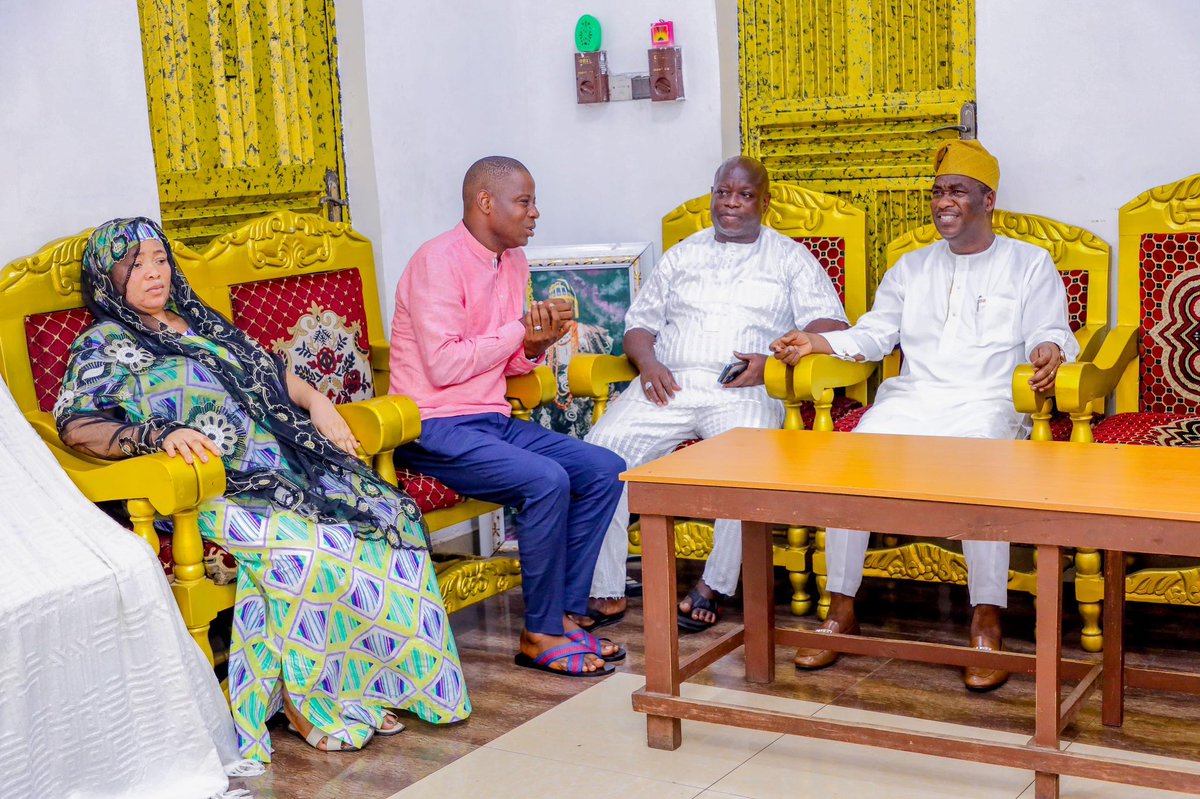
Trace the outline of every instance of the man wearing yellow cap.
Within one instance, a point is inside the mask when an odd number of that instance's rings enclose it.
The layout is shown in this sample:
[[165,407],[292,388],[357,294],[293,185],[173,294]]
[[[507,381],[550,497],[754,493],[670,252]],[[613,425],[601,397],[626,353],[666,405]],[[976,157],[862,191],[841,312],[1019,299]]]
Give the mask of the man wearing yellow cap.
[[[1078,347],[1068,325],[1065,290],[1048,253],[1040,247],[994,234],[990,223],[999,181],[998,161],[978,142],[952,140],[937,149],[931,203],[933,222],[942,240],[903,256],[883,277],[870,310],[849,330],[821,334],[793,331],[771,344],[776,357],[792,365],[809,352],[832,354],[848,360],[880,360],[899,345],[904,355],[901,373],[880,385],[874,405],[864,414],[854,432],[992,438],[1023,438],[1029,434],[1028,419],[1013,408],[1010,379],[1017,364],[1030,361],[1036,369],[1030,384],[1038,391],[1051,391],[1059,364],[1078,356]],[[969,646],[990,650],[1002,649],[1000,610],[1007,605],[1008,543],[963,541],[973,612]],[[861,582],[868,532],[829,528],[826,541],[830,613],[818,632],[857,634],[854,597]],[[973,668],[963,674],[967,688],[988,691],[1004,683],[1007,672]],[[795,656],[796,667],[812,669],[832,665],[838,654],[828,650],[800,649]]]

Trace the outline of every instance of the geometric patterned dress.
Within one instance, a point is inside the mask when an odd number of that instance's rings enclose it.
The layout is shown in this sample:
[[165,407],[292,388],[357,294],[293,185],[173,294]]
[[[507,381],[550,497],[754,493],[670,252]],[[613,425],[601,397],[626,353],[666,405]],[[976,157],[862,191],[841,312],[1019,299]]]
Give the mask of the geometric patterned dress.
[[[471,710],[459,658],[422,530],[399,510],[398,497],[351,475],[345,479],[326,474],[319,478],[330,497],[369,501],[373,510],[404,522],[401,537],[415,548],[395,549],[385,541],[359,539],[348,524],[319,523],[259,499],[226,496],[206,501],[198,508],[201,535],[232,553],[238,565],[237,594],[229,668],[229,692],[242,757],[269,762],[272,749],[265,722],[282,706],[281,680],[295,706],[317,729],[359,748],[382,723],[384,709],[406,710],[433,724],[465,720]],[[128,422],[141,423],[151,416],[181,421],[211,437],[227,467],[292,471],[273,436],[247,416],[203,365],[180,356],[157,356],[142,348],[119,325],[109,322],[90,327],[74,344],[54,416],[88,413],[120,414]],[[187,333],[190,341],[237,365],[228,349]]]

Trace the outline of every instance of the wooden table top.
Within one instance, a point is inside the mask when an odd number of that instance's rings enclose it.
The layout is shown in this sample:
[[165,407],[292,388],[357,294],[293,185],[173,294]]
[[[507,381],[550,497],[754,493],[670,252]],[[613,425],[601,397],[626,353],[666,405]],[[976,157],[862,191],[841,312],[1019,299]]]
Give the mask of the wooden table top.
[[735,429],[621,474],[631,484],[673,484],[868,496],[1180,521],[1200,521],[1200,449],[1145,446],[1020,441],[775,430]]

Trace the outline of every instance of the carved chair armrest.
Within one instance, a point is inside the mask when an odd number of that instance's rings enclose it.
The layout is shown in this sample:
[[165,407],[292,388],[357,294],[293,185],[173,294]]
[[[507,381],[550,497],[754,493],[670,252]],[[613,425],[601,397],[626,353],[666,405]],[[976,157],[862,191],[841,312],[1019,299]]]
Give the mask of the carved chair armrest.
[[385,395],[371,399],[335,406],[358,440],[365,455],[372,456],[393,450],[401,445],[417,440],[421,431],[421,418],[416,403],[410,398],[400,395]]
[[556,392],[556,379],[552,370],[546,366],[538,366],[531,373],[507,377],[505,395],[513,409],[513,415],[518,418],[528,420],[532,410],[553,398]]
[[798,406],[805,401],[813,402],[815,412],[813,430],[830,431],[834,430],[831,410],[835,389],[860,384],[869,378],[876,368],[876,362],[852,362],[829,355],[818,354],[806,356],[792,369],[773,357],[767,360],[764,377],[769,396],[785,401],[785,429],[803,429]]
[[173,547],[176,563],[175,578],[197,581],[203,578],[202,545],[197,524],[197,508],[200,503],[222,495],[226,490],[225,471],[220,460],[211,456],[206,464],[195,458],[190,466],[181,458],[158,453],[113,461],[86,456],[63,445],[47,414],[39,414],[42,418],[29,418],[58,462],[81,493],[92,502],[122,500],[126,502],[135,533],[157,553],[159,549],[158,537],[153,525],[157,515],[172,516],[174,523]]
[[571,394],[577,397],[585,397],[593,399],[592,423],[595,424],[605,413],[612,383],[632,381],[637,377],[637,370],[627,356],[622,355],[592,354],[576,354],[571,360],[568,367],[568,384]]
[[1034,422],[1033,440],[1050,440],[1049,423],[1052,401],[1059,411],[1068,413],[1072,420],[1071,441],[1089,444],[1092,440],[1091,425],[1093,413],[1099,411],[1104,399],[1113,391],[1136,357],[1137,347],[1137,327],[1130,325],[1119,325],[1101,337],[1091,339],[1087,344],[1095,354],[1094,359],[1063,364],[1057,374],[1053,396],[1034,393],[1027,383],[1034,371],[1031,364],[1023,364],[1017,367],[1013,376],[1013,394],[1015,407],[1020,412],[1033,414]]

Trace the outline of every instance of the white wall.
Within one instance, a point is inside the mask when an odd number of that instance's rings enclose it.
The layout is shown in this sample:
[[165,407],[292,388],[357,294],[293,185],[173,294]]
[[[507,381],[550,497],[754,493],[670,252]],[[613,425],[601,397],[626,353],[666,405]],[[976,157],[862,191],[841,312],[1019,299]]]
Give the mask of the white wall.
[[149,129],[137,5],[133,0],[0,0],[0,177],[0,265],[33,252],[49,240],[74,233],[120,215],[160,215]]
[[[347,108],[346,127],[369,125],[376,177],[380,231],[376,238],[384,299],[389,313],[394,283],[419,244],[456,224],[461,217],[461,178],[469,164],[488,154],[512,155],[528,165],[536,181],[540,218],[534,245],[646,240],[658,243],[661,216],[683,200],[706,192],[722,155],[720,83],[715,2],[674,0],[637,3],[603,0],[583,4],[526,0],[464,0],[452,3],[397,3],[390,0],[349,0],[338,5],[339,22],[362,5],[368,105]],[[664,17],[675,21],[676,42],[684,48],[685,102],[632,101],[589,106],[576,105],[574,85],[574,24],[585,10],[600,19],[610,72],[645,72],[650,23]],[[352,172],[348,181],[353,213],[358,213],[355,193],[365,180]],[[343,94],[351,92],[343,74]]]
[[1120,0],[977,0],[977,78],[980,138],[1000,159],[1002,172],[998,203],[1003,208],[1036,213],[1089,229],[1113,245],[1115,262],[1118,208],[1144,190],[1200,172],[1200,46],[1200,4],[1193,0],[1162,0],[1135,2]]

